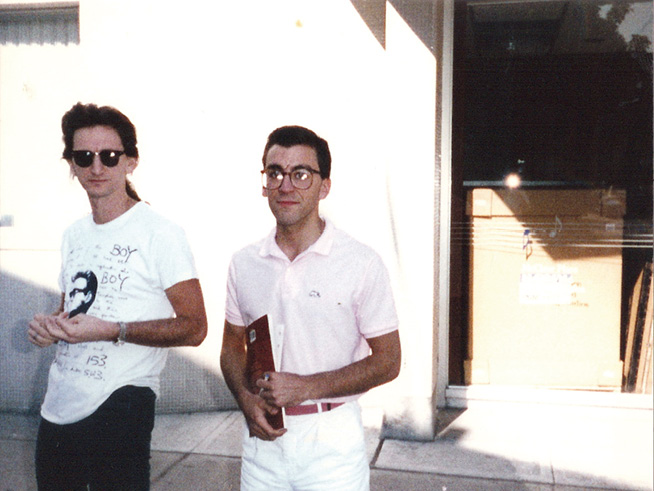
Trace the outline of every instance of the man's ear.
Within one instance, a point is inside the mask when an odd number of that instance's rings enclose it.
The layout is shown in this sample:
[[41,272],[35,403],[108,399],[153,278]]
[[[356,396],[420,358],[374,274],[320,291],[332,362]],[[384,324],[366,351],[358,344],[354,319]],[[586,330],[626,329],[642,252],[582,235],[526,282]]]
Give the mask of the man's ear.
[[135,170],[139,163],[138,158],[134,157],[128,157],[127,164],[127,173],[130,174]]
[[262,185],[262,196],[267,198],[268,196],[268,190],[264,187]]
[[326,198],[328,195],[330,191],[331,187],[331,179],[327,178],[326,178],[322,180],[321,185],[319,197],[321,200]]

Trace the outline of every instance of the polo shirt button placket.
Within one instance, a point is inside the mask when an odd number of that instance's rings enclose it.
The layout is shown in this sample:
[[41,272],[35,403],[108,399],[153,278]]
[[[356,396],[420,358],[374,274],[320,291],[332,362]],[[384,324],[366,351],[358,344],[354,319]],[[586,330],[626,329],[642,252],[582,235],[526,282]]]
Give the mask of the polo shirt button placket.
[[282,288],[282,298],[285,300],[289,300],[294,298],[298,295],[299,283],[298,272],[297,267],[294,267],[294,264],[289,264],[284,272]]
[[288,292],[289,288],[288,287],[289,282],[288,280],[289,274],[288,267],[286,267],[286,268],[282,275],[280,285],[280,295],[282,302],[286,301],[289,297]]
[[[275,343],[274,350],[280,357],[282,348],[282,342],[284,334],[284,325],[280,324],[274,327],[274,335]],[[277,367],[278,370],[281,367]]]

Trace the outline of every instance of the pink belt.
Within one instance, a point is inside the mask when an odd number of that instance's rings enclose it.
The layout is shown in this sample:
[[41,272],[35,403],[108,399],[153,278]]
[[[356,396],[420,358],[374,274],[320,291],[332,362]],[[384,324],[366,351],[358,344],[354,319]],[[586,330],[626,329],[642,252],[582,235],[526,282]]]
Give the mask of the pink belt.
[[[290,407],[285,408],[285,414],[288,416],[292,416],[314,414],[320,412],[318,404],[312,404],[308,405],[302,405]],[[339,402],[341,403],[320,403],[321,411],[324,412],[330,411],[344,404],[345,403]]]

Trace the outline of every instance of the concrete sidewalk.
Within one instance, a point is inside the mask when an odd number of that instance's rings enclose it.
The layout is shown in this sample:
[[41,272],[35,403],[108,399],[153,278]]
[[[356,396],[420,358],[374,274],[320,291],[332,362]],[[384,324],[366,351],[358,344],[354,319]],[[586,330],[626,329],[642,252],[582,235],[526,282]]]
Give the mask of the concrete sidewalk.
[[[371,469],[371,490],[462,490],[567,490],[592,489],[619,490],[653,490],[653,422],[651,409],[637,409],[498,403],[481,403],[464,410],[449,409],[439,412],[439,434],[433,442],[411,442],[379,439],[382,415],[381,410],[363,407]],[[152,491],[183,490],[237,490],[239,481],[242,417],[238,412],[223,412],[168,415],[158,415],[153,437],[152,472]],[[37,417],[2,413],[0,417],[0,491],[26,491],[36,489],[33,476],[33,458]]]

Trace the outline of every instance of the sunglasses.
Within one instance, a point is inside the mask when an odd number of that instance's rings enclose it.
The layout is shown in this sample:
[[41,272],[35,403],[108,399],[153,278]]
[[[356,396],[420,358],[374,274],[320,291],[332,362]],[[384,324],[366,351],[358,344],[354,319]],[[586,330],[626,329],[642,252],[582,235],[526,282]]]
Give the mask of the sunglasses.
[[98,155],[103,165],[107,167],[113,167],[117,165],[121,156],[126,152],[118,150],[101,150],[100,152],[96,152],[85,150],[77,150],[72,152],[72,161],[78,166],[84,168],[91,166],[96,155]]

